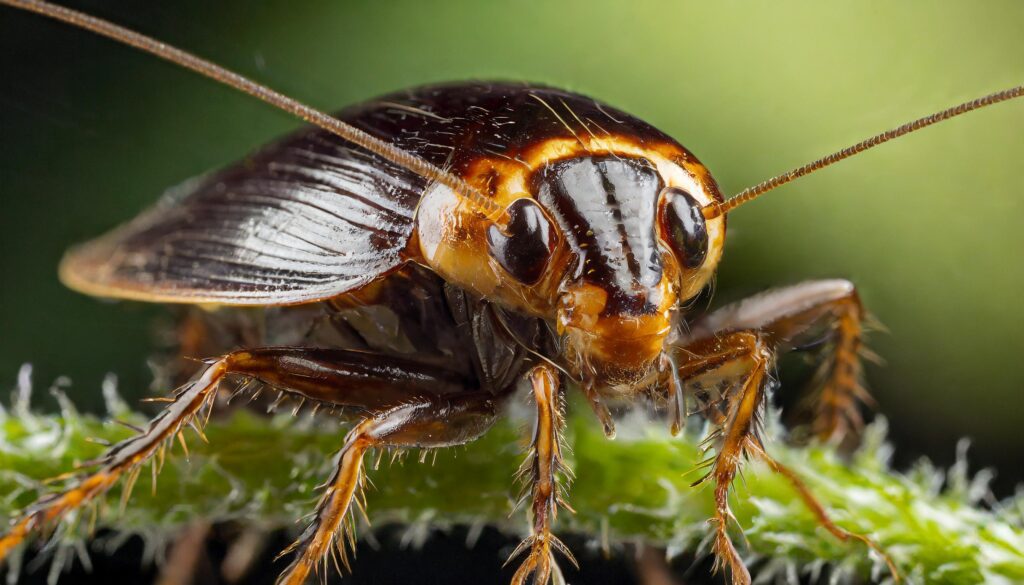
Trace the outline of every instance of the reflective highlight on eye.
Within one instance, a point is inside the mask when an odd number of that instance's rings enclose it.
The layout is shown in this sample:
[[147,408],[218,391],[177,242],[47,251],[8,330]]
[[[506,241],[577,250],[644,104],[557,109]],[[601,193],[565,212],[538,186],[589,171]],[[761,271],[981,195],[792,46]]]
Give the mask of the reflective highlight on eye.
[[708,234],[700,203],[686,191],[675,187],[669,187],[662,191],[660,218],[663,236],[683,266],[692,269],[702,265],[708,253]]
[[495,225],[489,227],[487,233],[490,255],[502,268],[517,280],[525,284],[537,283],[543,275],[555,243],[555,238],[551,226],[543,212],[532,199],[522,198],[513,202],[506,210],[510,220],[504,232]]

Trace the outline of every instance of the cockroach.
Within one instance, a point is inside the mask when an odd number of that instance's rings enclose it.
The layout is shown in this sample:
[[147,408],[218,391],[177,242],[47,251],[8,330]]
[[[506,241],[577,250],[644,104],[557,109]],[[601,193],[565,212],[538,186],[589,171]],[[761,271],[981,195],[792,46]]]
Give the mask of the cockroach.
[[30,535],[99,497],[124,476],[130,479],[188,425],[198,425],[212,410],[218,386],[228,378],[267,384],[314,404],[354,407],[367,414],[349,430],[309,525],[287,551],[293,557],[278,583],[302,585],[335,548],[345,560],[368,449],[442,448],[469,442],[485,434],[523,381],[534,397],[535,424],[526,464],[531,533],[512,555],[524,558],[512,581],[544,584],[560,577],[555,555],[572,556],[552,533],[558,509],[566,507],[566,467],[561,455],[562,397],[567,388],[578,388],[611,438],[615,434],[611,405],[647,399],[667,409],[673,433],[680,431],[691,403],[711,423],[714,457],[705,462],[716,505],[710,528],[716,564],[737,585],[751,578],[730,538],[728,492],[744,458],[760,459],[795,483],[824,528],[840,540],[858,540],[889,560],[872,539],[836,527],[792,472],[769,457],[760,435],[774,361],[780,353],[825,339],[828,350],[821,364],[812,429],[823,438],[851,435],[861,424],[860,406],[869,398],[861,383],[862,331],[866,313],[851,281],[821,280],[775,289],[707,313],[690,302],[709,286],[721,259],[728,213],[768,191],[882,143],[961,114],[1023,95],[1024,85],[994,93],[910,122],[725,198],[707,169],[681,144],[635,117],[581,95],[528,84],[458,83],[405,90],[328,115],[191,54],[80,12],[33,0],[0,0],[2,4],[45,15],[136,47],[254,96],[312,124],[239,163],[186,184],[128,224],[68,252],[60,267],[61,280],[73,289],[99,297],[194,305],[277,307],[277,331],[295,331],[288,324],[327,314],[326,325],[270,343],[230,347],[210,358],[142,433],[117,445],[64,489],[29,506],[0,539],[0,559]]

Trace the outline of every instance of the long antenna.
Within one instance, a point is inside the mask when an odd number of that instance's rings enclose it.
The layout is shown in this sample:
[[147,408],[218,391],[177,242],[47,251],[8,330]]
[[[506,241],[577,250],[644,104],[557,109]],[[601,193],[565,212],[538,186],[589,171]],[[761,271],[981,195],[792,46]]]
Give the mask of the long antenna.
[[794,180],[864,151],[899,137],[968,112],[1024,95],[1024,86],[1017,86],[969,101],[913,121],[874,136],[785,173],[774,177],[744,190],[720,204],[712,203],[702,208],[705,218],[710,219],[727,213],[738,207],[755,199],[765,193]]
[[462,179],[451,174],[425,160],[323,112],[306,105],[267,87],[197,56],[110,22],[81,12],[38,0],[0,0],[0,4],[36,13],[92,32],[125,44],[181,66],[252,96],[321,128],[378,155],[427,179],[443,184],[471,202],[479,212],[490,220],[503,225],[507,224],[506,212],[499,205]]

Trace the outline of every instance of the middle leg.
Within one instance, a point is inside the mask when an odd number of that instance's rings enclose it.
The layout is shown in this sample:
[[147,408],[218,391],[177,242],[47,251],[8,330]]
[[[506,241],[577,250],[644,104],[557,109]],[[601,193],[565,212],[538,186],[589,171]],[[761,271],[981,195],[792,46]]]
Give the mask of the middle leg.
[[438,448],[466,443],[482,435],[495,421],[497,406],[494,395],[486,391],[446,397],[421,398],[368,417],[350,431],[338,456],[336,470],[328,481],[310,524],[300,536],[282,555],[295,551],[295,558],[276,582],[280,585],[303,585],[320,564],[326,566],[328,557],[336,554],[335,563],[348,567],[348,547],[354,547],[354,527],[353,504],[363,508],[359,492],[365,478],[363,467],[364,454],[372,448]]

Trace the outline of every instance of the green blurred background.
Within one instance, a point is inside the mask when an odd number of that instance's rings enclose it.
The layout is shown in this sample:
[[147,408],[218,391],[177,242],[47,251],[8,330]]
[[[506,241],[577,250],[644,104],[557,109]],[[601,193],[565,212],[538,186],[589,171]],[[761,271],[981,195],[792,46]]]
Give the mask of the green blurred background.
[[[495,78],[543,82],[592,95],[652,122],[703,158],[727,194],[879,131],[962,100],[1024,82],[1024,3],[1017,2],[862,2],[589,2],[177,2],[170,4],[98,1],[72,4],[205,56],[317,106],[332,109],[386,92],[432,81]],[[960,436],[974,439],[973,462],[999,467],[1003,494],[1024,477],[1024,303],[1024,163],[1024,100],[966,116],[858,157],[780,190],[730,216],[730,237],[719,281],[718,301],[809,278],[843,276],[858,282],[866,304],[892,332],[873,336],[871,344],[888,365],[869,368],[870,385],[891,424],[902,462],[923,454],[948,463]],[[243,96],[109,41],[3,8],[0,31],[0,382],[11,385],[22,362],[33,362],[41,385],[62,374],[73,378],[76,403],[98,409],[100,378],[116,371],[129,395],[148,393],[147,355],[151,352],[157,307],[97,302],[62,289],[54,271],[63,249],[133,216],[171,184],[223,165],[296,126],[296,121]]]

